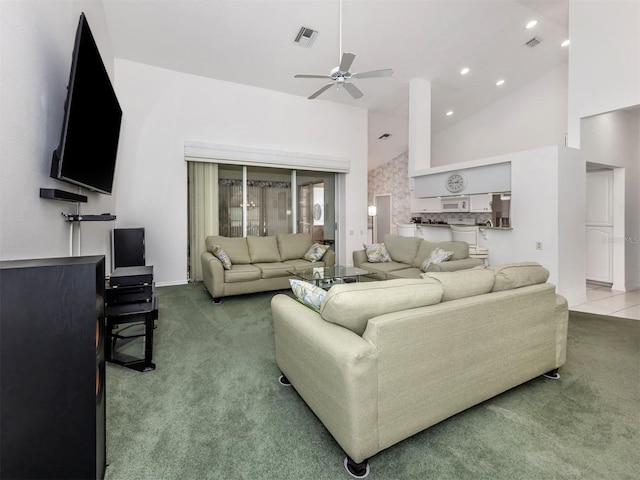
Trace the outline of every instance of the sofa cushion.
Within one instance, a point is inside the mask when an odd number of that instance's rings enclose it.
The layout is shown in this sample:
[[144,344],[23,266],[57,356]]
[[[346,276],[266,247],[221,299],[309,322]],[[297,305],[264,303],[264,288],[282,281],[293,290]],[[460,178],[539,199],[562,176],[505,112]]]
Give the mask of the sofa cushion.
[[492,291],[502,291],[537,284],[545,283],[549,276],[549,271],[537,262],[521,262],[516,263],[490,266],[487,270],[492,270],[495,274],[495,280]]
[[289,260],[281,262],[286,265],[287,265],[288,269],[294,271],[298,272],[306,269],[324,267],[325,263],[322,261],[312,263],[302,258],[298,259]]
[[246,239],[250,258],[252,264],[263,262],[280,262],[281,258],[279,253],[277,240],[275,236],[247,236]]
[[316,262],[320,261],[330,246],[326,245],[322,245],[315,242],[308,250],[304,255],[303,258],[311,262]]
[[441,286],[443,291],[442,301],[448,301],[488,293],[492,291],[495,275],[493,271],[489,269],[470,269],[451,272],[431,272],[422,274],[421,277],[427,282],[431,284],[437,284]]
[[391,261],[390,262],[372,263],[368,263],[362,266],[363,269],[374,272],[384,273],[384,274],[395,271],[400,270],[406,269],[408,265],[400,263]]
[[224,279],[225,283],[233,283],[249,281],[255,280],[259,280],[262,273],[260,269],[252,265],[246,264],[234,264],[230,270],[225,270]]
[[211,249],[213,245],[218,245],[227,253],[232,264],[250,264],[251,262],[249,255],[246,238],[240,237],[208,236],[205,241],[207,250],[213,253]]
[[387,274],[388,279],[398,278],[419,279],[422,272],[419,268],[411,267],[392,271]]
[[289,280],[293,293],[300,302],[318,312],[320,311],[321,305],[325,297],[327,292],[321,288],[312,284],[311,283],[296,279],[291,279]]
[[384,244],[375,243],[377,244],[363,244],[368,263],[383,263],[392,261],[386,248]]
[[417,253],[419,245],[422,240],[417,237],[405,237],[397,235],[387,234],[384,238],[384,243],[389,254],[394,261],[411,265]]
[[297,233],[299,234],[280,234],[276,236],[281,261],[297,259],[302,259],[312,244],[312,238],[311,234]]
[[326,321],[340,325],[360,335],[364,332],[369,319],[388,313],[439,303],[442,296],[442,288],[438,285],[428,283],[421,279],[396,279],[376,282],[369,282],[334,285],[328,292],[320,309],[321,316]]
[[258,263],[252,264],[261,270],[261,278],[265,279],[272,278],[287,277],[293,275],[289,272],[295,269],[290,266],[281,262],[269,262],[265,263]]

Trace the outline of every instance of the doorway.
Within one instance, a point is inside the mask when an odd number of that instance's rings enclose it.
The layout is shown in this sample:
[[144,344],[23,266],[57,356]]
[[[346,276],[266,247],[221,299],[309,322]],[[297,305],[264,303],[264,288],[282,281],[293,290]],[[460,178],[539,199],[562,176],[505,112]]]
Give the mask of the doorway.
[[606,167],[600,164],[587,163],[586,182],[586,280],[591,283],[606,285],[615,290],[625,291],[625,259],[624,242],[615,242],[615,238],[624,238],[625,232],[624,222],[625,214],[625,169]]
[[391,194],[381,194],[379,195],[374,195],[374,204],[376,207],[376,217],[374,218],[373,239],[373,243],[381,243],[383,240],[385,235],[391,233],[392,211],[391,206]]

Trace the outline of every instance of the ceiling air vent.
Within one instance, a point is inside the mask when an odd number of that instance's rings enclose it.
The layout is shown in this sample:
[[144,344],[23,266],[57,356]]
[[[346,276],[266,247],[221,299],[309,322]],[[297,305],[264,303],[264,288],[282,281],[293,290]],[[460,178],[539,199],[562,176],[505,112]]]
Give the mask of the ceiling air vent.
[[309,48],[313,43],[318,33],[318,32],[306,27],[301,27],[299,31],[294,40],[294,44],[295,43],[303,47]]
[[525,45],[531,48],[532,48],[542,43],[543,39],[539,37],[534,37],[532,38],[523,45]]

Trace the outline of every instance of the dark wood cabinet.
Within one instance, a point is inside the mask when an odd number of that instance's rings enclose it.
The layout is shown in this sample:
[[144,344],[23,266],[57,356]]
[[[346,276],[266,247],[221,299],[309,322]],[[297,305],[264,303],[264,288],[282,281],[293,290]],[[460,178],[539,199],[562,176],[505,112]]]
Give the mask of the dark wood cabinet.
[[73,479],[104,478],[106,463],[105,340],[104,316],[105,274],[104,255],[0,262],[0,479]]

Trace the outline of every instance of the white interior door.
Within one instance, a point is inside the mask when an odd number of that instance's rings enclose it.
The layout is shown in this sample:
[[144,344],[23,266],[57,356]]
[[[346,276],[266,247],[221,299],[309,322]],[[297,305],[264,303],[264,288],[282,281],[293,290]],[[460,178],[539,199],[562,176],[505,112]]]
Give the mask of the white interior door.
[[391,233],[391,194],[383,194],[381,195],[374,195],[374,204],[376,207],[376,216],[374,220],[374,236],[373,241],[376,243],[382,243],[385,235]]
[[613,283],[613,170],[598,170],[587,172],[586,183],[587,202],[586,209],[586,274],[587,280],[608,283]]

